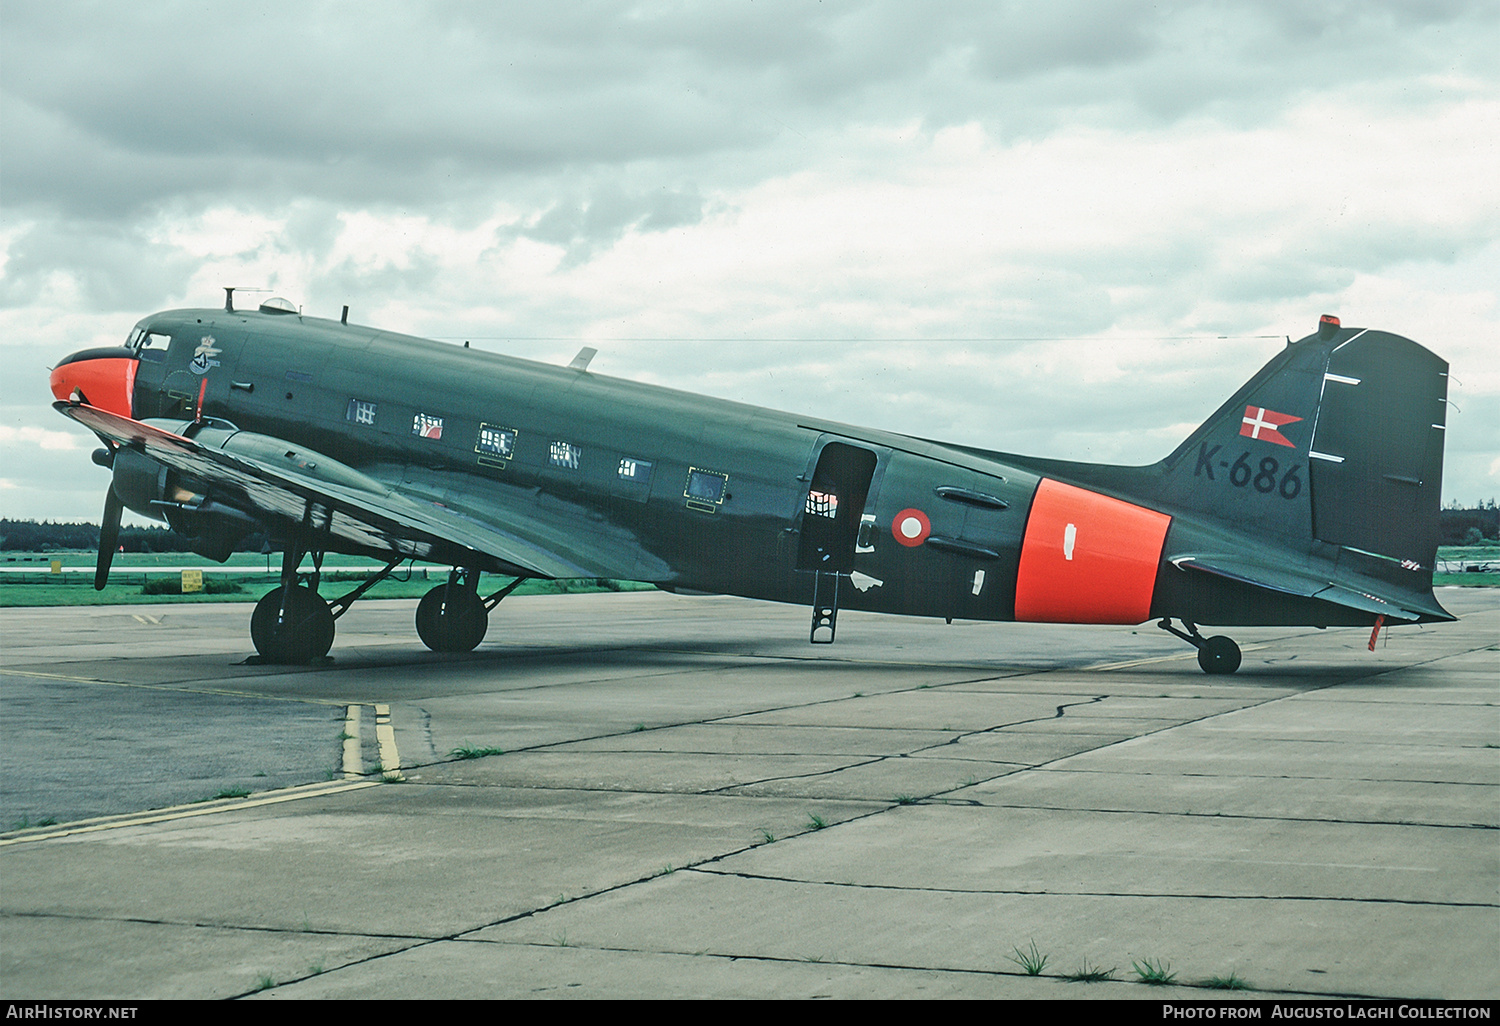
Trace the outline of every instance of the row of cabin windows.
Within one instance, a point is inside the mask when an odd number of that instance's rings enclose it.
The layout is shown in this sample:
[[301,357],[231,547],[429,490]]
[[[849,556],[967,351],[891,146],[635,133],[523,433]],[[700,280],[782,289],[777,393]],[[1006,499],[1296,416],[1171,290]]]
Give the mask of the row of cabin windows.
[[[683,496],[691,507],[698,508],[716,507],[722,503],[727,493],[728,475],[691,467]],[[474,447],[480,463],[502,467],[513,457],[517,432],[512,429],[481,423]],[[582,453],[580,447],[560,440],[549,443],[549,464],[563,469],[580,470]],[[617,466],[617,475],[621,481],[644,485],[650,482],[653,462],[635,458],[621,458]],[[127,340],[127,346],[138,350],[165,350],[171,341],[170,336],[137,326]],[[346,421],[363,426],[375,426],[377,406],[375,402],[351,398],[346,408]],[[414,436],[434,440],[442,439],[444,418],[424,413],[415,413],[411,431]]]
[[[688,507],[711,512],[721,505],[727,495],[728,474],[690,467],[684,493]],[[474,449],[481,464],[503,468],[514,455],[517,431],[481,422],[476,439]],[[549,465],[568,470],[580,470],[583,450],[578,446],[560,439],[549,442]],[[652,461],[630,457],[619,458],[616,471],[619,480],[642,485],[649,484],[653,467]],[[434,440],[441,439],[444,425],[442,417],[417,412],[413,417],[412,435]],[[374,426],[377,403],[351,398],[346,409],[346,419],[354,424]]]

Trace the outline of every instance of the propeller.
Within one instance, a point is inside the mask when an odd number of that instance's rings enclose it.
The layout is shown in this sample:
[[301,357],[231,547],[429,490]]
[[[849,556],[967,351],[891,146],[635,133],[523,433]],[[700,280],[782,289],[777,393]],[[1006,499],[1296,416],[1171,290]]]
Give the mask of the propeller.
[[107,583],[112,562],[118,543],[118,539],[124,505],[111,484],[106,491],[105,503],[101,522],[99,544],[94,585],[96,591],[102,591]]

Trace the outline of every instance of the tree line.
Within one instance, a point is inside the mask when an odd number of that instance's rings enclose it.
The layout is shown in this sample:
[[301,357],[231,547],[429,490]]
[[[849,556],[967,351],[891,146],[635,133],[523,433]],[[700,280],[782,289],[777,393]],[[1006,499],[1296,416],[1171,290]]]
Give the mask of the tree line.
[[[0,551],[41,552],[59,550],[96,550],[99,542],[100,525],[84,522],[62,522],[0,519]],[[166,527],[121,526],[118,543],[124,552],[144,553],[191,552],[191,541]],[[257,532],[247,536],[236,547],[236,551],[260,552],[265,550],[268,540],[265,534]]]

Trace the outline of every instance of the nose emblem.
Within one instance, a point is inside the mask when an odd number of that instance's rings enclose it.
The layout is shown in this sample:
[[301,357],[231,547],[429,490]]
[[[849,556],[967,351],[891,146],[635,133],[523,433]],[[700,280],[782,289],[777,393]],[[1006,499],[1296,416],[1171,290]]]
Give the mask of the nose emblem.
[[201,338],[199,346],[195,350],[189,365],[192,372],[199,375],[205,375],[212,367],[219,366],[221,362],[211,358],[218,355],[222,350],[216,347],[216,341],[212,335],[206,335]]

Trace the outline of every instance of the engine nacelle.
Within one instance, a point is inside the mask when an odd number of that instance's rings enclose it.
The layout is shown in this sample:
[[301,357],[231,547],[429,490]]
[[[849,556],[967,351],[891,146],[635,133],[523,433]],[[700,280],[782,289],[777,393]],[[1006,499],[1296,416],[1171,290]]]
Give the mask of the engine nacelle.
[[126,508],[143,516],[160,521],[167,520],[160,503],[166,494],[168,468],[147,457],[128,448],[120,448],[114,451],[112,465],[114,491]]
[[129,448],[119,448],[113,453],[113,489],[124,505],[140,515],[166,523],[177,533],[190,540],[192,551],[216,562],[224,562],[243,538],[260,526],[256,520],[237,509],[220,503],[169,468]]

